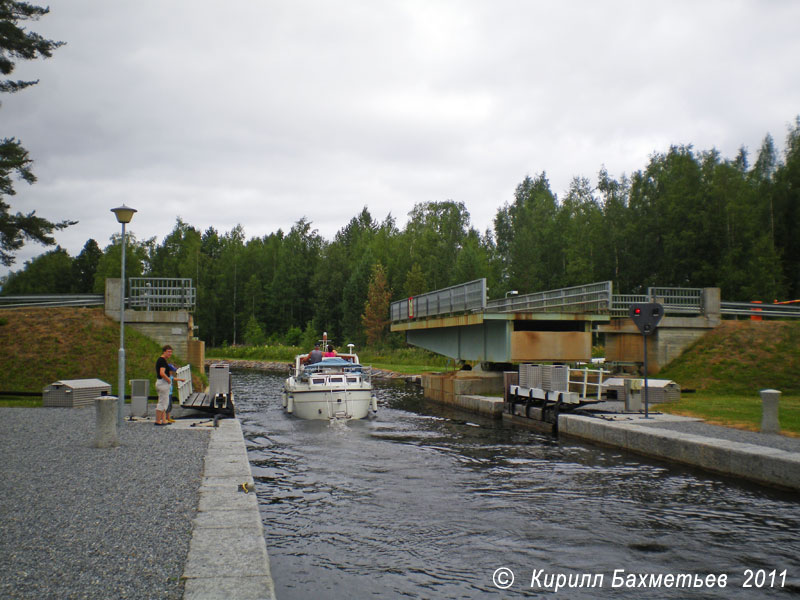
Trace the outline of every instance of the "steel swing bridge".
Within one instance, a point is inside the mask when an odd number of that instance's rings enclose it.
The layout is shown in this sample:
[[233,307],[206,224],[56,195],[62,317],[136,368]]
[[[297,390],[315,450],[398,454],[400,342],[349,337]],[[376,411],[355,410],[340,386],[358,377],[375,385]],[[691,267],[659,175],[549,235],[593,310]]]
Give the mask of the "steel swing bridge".
[[510,363],[534,361],[570,362],[590,360],[592,333],[606,333],[606,348],[612,359],[622,362],[637,362],[642,349],[638,331],[628,317],[630,304],[655,301],[663,305],[666,317],[657,334],[649,344],[655,344],[656,369],[693,340],[720,323],[722,316],[743,316],[753,318],[800,318],[800,303],[771,303],[725,302],[720,300],[719,288],[648,287],[645,294],[614,294],[611,280],[489,300],[485,278],[396,301],[390,305],[391,331],[405,331],[409,343],[458,360]]

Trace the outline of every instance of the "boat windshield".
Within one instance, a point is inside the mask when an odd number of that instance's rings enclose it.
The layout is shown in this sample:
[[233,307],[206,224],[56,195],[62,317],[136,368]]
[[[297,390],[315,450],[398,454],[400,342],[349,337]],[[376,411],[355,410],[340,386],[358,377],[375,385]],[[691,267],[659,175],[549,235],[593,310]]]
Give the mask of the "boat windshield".
[[363,368],[360,364],[351,362],[342,358],[336,357],[324,359],[320,362],[304,366],[303,371],[305,375],[317,373],[330,372],[361,372]]

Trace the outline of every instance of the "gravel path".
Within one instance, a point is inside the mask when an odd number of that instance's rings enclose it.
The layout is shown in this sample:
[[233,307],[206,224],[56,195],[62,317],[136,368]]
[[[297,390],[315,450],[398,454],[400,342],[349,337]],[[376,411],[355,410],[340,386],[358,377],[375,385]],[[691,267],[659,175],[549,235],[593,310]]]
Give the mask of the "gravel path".
[[93,448],[95,417],[94,408],[0,408],[0,446],[3,458],[0,462],[0,565],[0,598],[80,598],[108,600],[114,598],[183,598],[182,575],[198,501],[204,459],[209,439],[208,432],[155,427],[150,423],[126,423],[120,432],[120,447],[102,450]]

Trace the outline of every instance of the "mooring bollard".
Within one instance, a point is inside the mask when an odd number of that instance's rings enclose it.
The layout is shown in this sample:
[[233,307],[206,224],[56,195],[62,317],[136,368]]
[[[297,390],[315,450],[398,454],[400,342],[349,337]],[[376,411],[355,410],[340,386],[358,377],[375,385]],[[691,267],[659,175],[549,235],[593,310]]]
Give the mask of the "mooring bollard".
[[118,421],[117,397],[111,396],[102,396],[95,398],[96,416],[96,427],[94,447],[99,448],[107,448],[119,446],[118,437],[117,419]]
[[773,389],[760,390],[760,394],[762,401],[762,415],[761,432],[766,433],[779,433],[780,429],[778,414],[778,408],[781,392]]

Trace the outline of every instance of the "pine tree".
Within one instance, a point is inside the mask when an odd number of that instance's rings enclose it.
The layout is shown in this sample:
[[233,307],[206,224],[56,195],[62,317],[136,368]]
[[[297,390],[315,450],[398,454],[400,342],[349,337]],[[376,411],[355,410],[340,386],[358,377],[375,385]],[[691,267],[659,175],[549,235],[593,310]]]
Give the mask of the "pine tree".
[[[36,212],[9,214],[10,205],[4,201],[4,196],[15,196],[13,181],[15,177],[31,184],[37,181],[31,169],[32,160],[27,151],[18,140],[12,137],[0,140],[0,263],[8,266],[14,263],[14,252],[23,246],[26,240],[32,240],[47,245],[54,245],[55,241],[51,234],[55,231],[76,223],[72,221],[53,223],[34,214]],[[47,58],[64,42],[48,40],[20,26],[21,21],[36,20],[48,13],[49,9],[11,0],[0,0],[0,74],[6,76],[12,73],[17,59],[30,60],[42,57]],[[0,82],[0,93],[13,93],[35,84],[39,81],[16,81],[3,78]]]
[[373,267],[372,275],[370,279],[367,297],[362,317],[362,321],[368,345],[378,346],[385,340],[386,328],[389,322],[388,314],[391,295],[391,290],[389,290],[386,276],[383,265],[378,262]]

